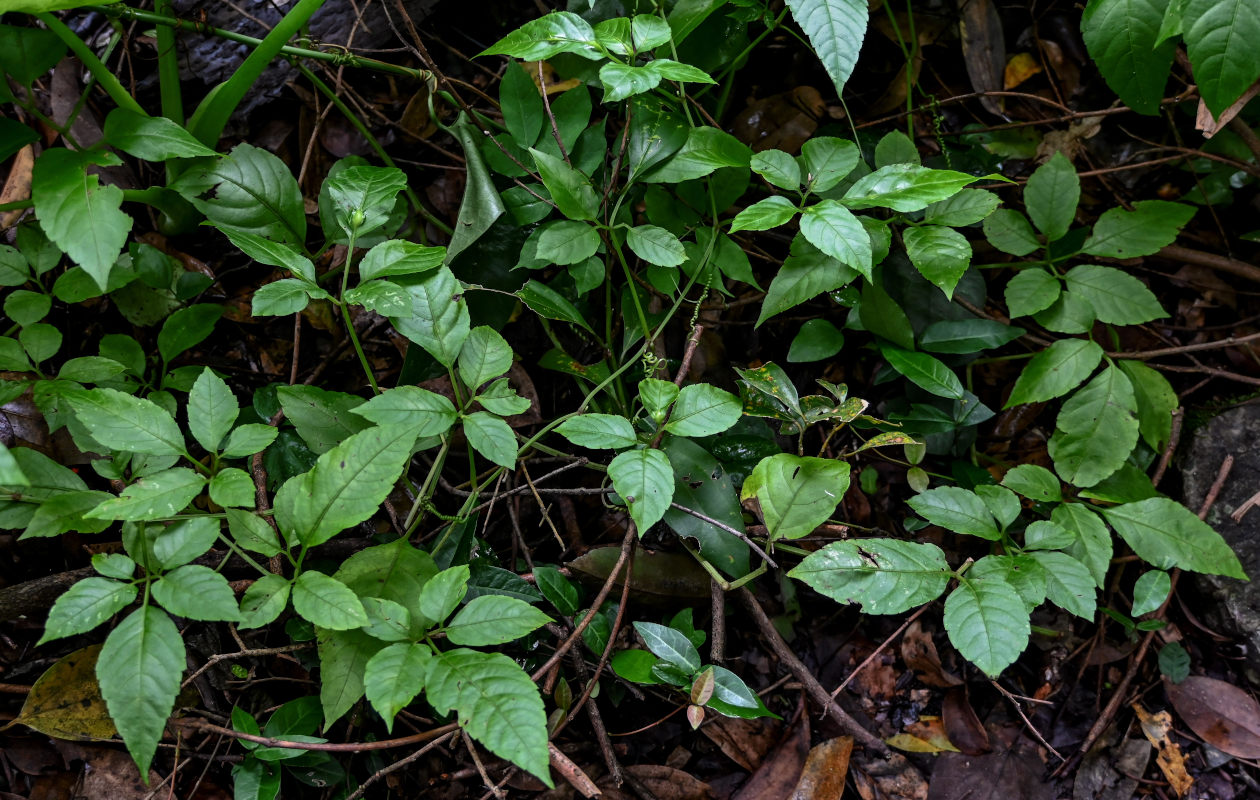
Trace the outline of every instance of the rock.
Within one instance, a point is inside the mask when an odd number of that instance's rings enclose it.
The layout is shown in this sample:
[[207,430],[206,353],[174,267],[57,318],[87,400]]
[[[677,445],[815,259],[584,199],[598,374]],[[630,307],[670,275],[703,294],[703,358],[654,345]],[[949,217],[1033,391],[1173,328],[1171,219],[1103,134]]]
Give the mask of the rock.
[[[331,2],[325,4],[310,20],[310,49],[338,50],[348,45],[355,52],[400,44],[390,23],[390,16],[404,37],[406,29],[393,0],[365,3]],[[174,11],[179,18],[203,21],[210,26],[261,39],[294,4],[296,0],[242,0],[233,4],[217,0],[174,0]],[[214,37],[182,32],[177,33],[179,43],[181,76],[185,80],[196,78],[213,87],[227,79],[251,51],[250,46]],[[238,110],[235,119],[247,117],[250,111],[274,99],[285,84],[297,75],[297,70],[285,60],[277,59],[262,75]],[[403,4],[414,22],[419,23],[436,5],[439,0],[404,0]],[[355,10],[356,5],[362,12],[361,22]]]
[[[1254,578],[1260,577],[1260,507],[1251,509],[1236,523],[1230,516],[1260,490],[1260,405],[1243,405],[1225,412],[1195,432],[1183,464],[1184,500],[1189,508],[1196,511],[1201,507],[1225,457],[1231,454],[1235,460],[1228,477],[1206,519],[1225,539],[1237,554],[1246,573]],[[1240,639],[1246,646],[1246,665],[1253,681],[1260,679],[1260,580],[1247,582],[1219,576],[1194,575],[1195,582],[1204,593],[1214,600],[1204,612],[1204,622]]]

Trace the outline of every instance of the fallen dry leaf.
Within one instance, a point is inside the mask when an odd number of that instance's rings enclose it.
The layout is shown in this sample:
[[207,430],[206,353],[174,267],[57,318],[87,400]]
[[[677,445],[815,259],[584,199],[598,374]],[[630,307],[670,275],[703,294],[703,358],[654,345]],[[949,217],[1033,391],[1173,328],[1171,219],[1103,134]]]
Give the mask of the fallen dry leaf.
[[953,687],[947,691],[943,704],[942,713],[944,728],[949,740],[962,752],[969,755],[980,755],[991,752],[992,748],[987,731],[972,707],[965,687]]
[[851,755],[853,748],[853,737],[841,736],[824,742],[812,748],[809,753],[795,789],[789,800],[840,800],[843,794]]
[[734,796],[732,800],[764,800],[787,797],[799,781],[809,752],[810,727],[808,714],[799,713],[797,721],[784,739],[766,759],[759,768]]
[[1004,72],[1004,89],[1009,90],[1014,89],[1035,75],[1041,73],[1044,69],[1033,54],[1026,52],[1021,52],[1010,57],[1006,64]]
[[106,740],[116,736],[116,730],[109,716],[96,679],[95,668],[101,645],[94,645],[71,653],[54,664],[35,682],[18,716],[11,724],[22,724],[52,737],[75,740]]
[[900,650],[903,662],[916,673],[919,680],[928,685],[944,688],[961,685],[961,680],[943,668],[931,632],[924,629],[917,619],[907,630],[901,640]]
[[1179,797],[1183,795],[1193,786],[1193,780],[1186,770],[1184,757],[1178,745],[1167,737],[1172,727],[1171,715],[1165,710],[1151,715],[1139,703],[1133,703],[1132,707],[1137,715],[1144,735],[1158,749],[1157,764],[1172,788]]
[[1165,680],[1165,690],[1169,700],[1178,715],[1192,730],[1215,748],[1236,757],[1250,759],[1260,758],[1260,705],[1249,693],[1224,681],[1202,676],[1190,676],[1178,685]]
[[781,735],[783,725],[780,721],[766,718],[751,720],[715,715],[711,722],[701,727],[701,732],[720,748],[725,755],[745,770],[751,773],[757,769]]

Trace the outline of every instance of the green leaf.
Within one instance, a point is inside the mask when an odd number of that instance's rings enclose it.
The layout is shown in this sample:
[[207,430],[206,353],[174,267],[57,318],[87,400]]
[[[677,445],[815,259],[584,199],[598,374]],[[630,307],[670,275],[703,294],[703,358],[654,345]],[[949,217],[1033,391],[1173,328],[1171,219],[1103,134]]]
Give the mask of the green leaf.
[[[658,75],[663,79],[679,82],[692,82],[710,84],[717,83],[707,72],[695,66],[664,58],[657,58],[645,64],[644,69]],[[659,18],[651,15],[636,15],[635,20],[643,19],[650,20],[664,24]]]
[[357,433],[319,457],[314,467],[307,473],[289,478],[275,496],[275,520],[291,543],[299,542],[308,547],[323,543],[341,531],[367,520],[376,512],[397,481],[411,455],[412,438],[401,435],[397,427],[377,427]]
[[957,487],[940,487],[923,492],[907,501],[911,508],[930,522],[955,532],[995,541],[1001,538],[1001,532],[983,499],[973,492]]
[[419,598],[419,609],[432,624],[441,624],[446,620],[464,598],[467,592],[470,573],[468,565],[459,565],[441,571],[426,582]]
[[412,640],[411,627],[411,615],[407,608],[391,600],[377,597],[359,597],[370,622],[362,630],[374,638],[389,642],[403,642]]
[[795,216],[798,210],[792,202],[781,196],[775,195],[763,199],[739,212],[731,223],[730,233],[746,230],[758,231],[771,229],[786,224]]
[[1014,340],[1024,333],[1023,329],[1000,323],[994,320],[972,318],[957,320],[943,320],[931,323],[923,331],[920,337],[920,345],[923,350],[939,353],[968,354],[998,348]]
[[513,139],[520,148],[528,148],[534,145],[542,131],[545,120],[545,108],[538,88],[522,64],[511,62],[507,66],[499,86],[500,107],[503,114],[504,124]]
[[320,627],[332,630],[349,630],[367,625],[369,621],[361,602],[351,589],[336,579],[318,572],[303,571],[293,585],[292,596],[294,608],[299,615]]
[[188,563],[207,552],[218,540],[220,525],[219,520],[206,516],[200,516],[178,521],[162,529],[152,544],[153,553],[159,565],[165,569],[171,569]]
[[59,351],[63,340],[63,335],[59,329],[51,325],[43,323],[33,323],[21,329],[18,335],[19,342],[33,363],[38,364],[50,358]]
[[1088,301],[1100,321],[1118,325],[1135,325],[1168,316],[1155,296],[1140,280],[1115,268],[1093,265],[1081,265],[1073,268],[1064,276],[1068,289]]
[[53,640],[91,631],[135,600],[137,595],[137,588],[133,584],[97,577],[89,577],[79,580],[57,598],[49,612],[43,635],[37,644],[41,645]]
[[27,372],[31,370],[31,363],[20,343],[15,339],[8,337],[0,337],[0,369],[17,372]]
[[785,452],[760,460],[743,484],[741,495],[742,500],[757,499],[769,539],[795,539],[809,534],[828,519],[848,489],[850,477],[848,464],[836,460],[797,456]]
[[182,353],[198,344],[210,335],[215,324],[223,314],[223,307],[216,304],[197,304],[176,311],[167,318],[157,336],[158,350],[165,362],[170,362]]
[[1005,299],[1012,317],[1023,316],[1037,313],[1051,307],[1059,299],[1061,290],[1059,280],[1044,269],[1033,268],[1021,270],[1011,279],[1005,290]]
[[[67,48],[53,31],[39,28],[0,25],[0,69],[27,87],[55,66],[65,54]],[[2,9],[6,12],[13,11],[33,13],[71,8],[80,4],[66,0],[9,0]],[[12,100],[11,94],[7,99]]]
[[252,423],[239,426],[231,432],[223,446],[222,455],[226,458],[237,458],[247,456],[262,451],[274,441],[279,433],[278,429],[264,424]]
[[497,331],[487,326],[479,326],[471,330],[462,347],[458,360],[458,368],[465,385],[475,389],[491,379],[502,375],[510,368],[513,358],[512,348]]
[[1096,318],[1092,306],[1080,296],[1065,290],[1049,308],[1032,316],[1036,322],[1051,331],[1069,334],[1085,334],[1092,330]]
[[995,211],[984,220],[983,231],[990,244],[1000,251],[1017,256],[1026,256],[1042,246],[1026,216],[1016,210],[1003,208]]
[[372,247],[358,264],[359,280],[366,281],[383,277],[407,275],[430,271],[443,265],[447,255],[446,248],[420,245],[403,240],[391,239]]
[[1162,452],[1168,443],[1172,426],[1172,413],[1180,404],[1179,398],[1167,379],[1160,373],[1142,362],[1131,360],[1122,360],[1117,362],[1131,381],[1137,403],[1139,426],[1139,431],[1144,441],[1156,452]]
[[608,62],[599,69],[599,76],[604,88],[604,103],[616,102],[649,91],[657,86],[662,78],[661,72],[645,67],[640,67],[612,62]]
[[690,675],[700,670],[702,665],[701,659],[696,647],[685,634],[671,627],[649,622],[634,622],[634,628],[642,638],[649,651],[665,661],[678,667]]
[[398,643],[386,647],[375,654],[365,665],[363,682],[367,698],[377,712],[385,721],[388,731],[392,733],[392,723],[398,711],[410,704],[424,687],[426,671],[434,654],[428,645],[420,643]]
[[185,565],[168,572],[152,585],[151,589],[154,599],[172,614],[190,619],[209,621],[239,621],[241,617],[233,592],[226,579],[209,567],[198,565]]
[[921,164],[921,159],[914,141],[903,132],[894,130],[884,135],[876,145],[874,152],[874,166],[878,168],[899,163]]
[[251,476],[243,470],[236,468],[222,468],[211,480],[209,486],[209,495],[212,502],[223,507],[241,507],[254,505],[255,499],[255,487]]
[[108,578],[113,578],[124,581],[129,580],[135,573],[136,563],[129,557],[120,553],[97,553],[91,559],[92,567],[101,575]]
[[868,6],[860,0],[788,0],[787,5],[791,10],[793,18],[806,34],[834,84],[837,95],[841,95],[856,63],[867,27]]
[[950,197],[933,203],[925,208],[923,222],[930,224],[960,227],[971,225],[986,219],[996,210],[1000,202],[1000,198],[992,192],[979,189],[963,189]]
[[1000,529],[1004,531],[1019,515],[1021,508],[1020,500],[1012,491],[1000,486],[981,484],[974,488],[974,493],[981,498],[996,520]]
[[402,386],[385,391],[363,404],[355,407],[351,412],[382,426],[398,426],[414,430],[416,437],[435,436],[447,432],[459,417],[452,402],[444,396],[415,386]]
[[961,654],[990,676],[995,677],[1016,660],[1027,644],[1030,634],[1029,619],[1020,596],[1010,584],[999,580],[971,580],[964,578],[959,580],[959,586],[945,599],[944,624],[951,641]]
[[533,572],[538,588],[550,603],[564,616],[572,616],[579,610],[580,596],[578,588],[556,569],[552,567],[536,566]]
[[445,628],[447,637],[454,645],[485,646],[502,644],[525,636],[551,620],[546,614],[528,603],[514,598],[491,595],[483,595],[473,599],[458,612]]
[[1194,216],[1195,208],[1189,205],[1159,200],[1137,201],[1131,211],[1120,208],[1110,208],[1100,216],[1091,235],[1083,245],[1083,252],[1097,256],[1125,259],[1149,255],[1174,242],[1180,230]]
[[1039,230],[1052,242],[1064,236],[1073,223],[1080,195],[1080,183],[1075,169],[1062,152],[1056,152],[1052,158],[1032,173],[1025,187],[1024,196],[1028,214]]
[[99,176],[86,173],[88,165],[115,166],[123,162],[112,153],[53,148],[46,151],[36,160],[31,179],[31,195],[41,228],[47,236],[94,280],[98,287],[105,292],[109,274],[125,243],[132,226],[132,218],[120,210],[124,192],[117,186],[100,184]]
[[1209,110],[1218,117],[1260,77],[1260,60],[1255,58],[1254,45],[1260,38],[1260,15],[1254,0],[1187,0],[1183,12],[1185,22],[1184,39],[1202,97]]
[[1096,0],[1086,6],[1080,29],[1087,48],[1109,86],[1125,103],[1141,114],[1157,114],[1175,50],[1175,41],[1159,41],[1159,31],[1167,9],[1172,3],[1167,0]]
[[596,413],[587,413],[571,417],[557,427],[556,431],[577,446],[594,449],[624,449],[632,447],[638,443],[637,437],[632,425],[626,418],[616,415]]
[[506,417],[525,413],[531,406],[531,401],[527,398],[520,396],[510,384],[509,378],[503,377],[492,382],[478,393],[475,398],[486,410],[495,415]]
[[725,431],[737,423],[742,413],[742,404],[737,396],[708,384],[692,384],[681,389],[673,406],[665,430],[678,436],[697,437],[711,436]]
[[790,345],[786,361],[793,363],[812,362],[828,359],[840,352],[844,343],[843,333],[832,323],[824,319],[811,319],[804,322]]
[[651,225],[641,225],[630,229],[627,234],[626,243],[635,254],[648,263],[666,267],[678,266],[688,259],[680,240],[664,228]]
[[508,469],[515,468],[518,448],[516,438],[511,428],[502,418],[484,411],[470,413],[463,417],[463,428],[469,442],[476,451],[498,465]]
[[227,157],[197,164],[181,175],[170,187],[185,197],[217,227],[250,233],[266,238],[299,246],[304,244],[307,224],[301,190],[288,166],[278,157],[263,149],[244,143],[235,146]]
[[272,316],[283,316],[297,313],[305,309],[311,300],[307,285],[300,280],[291,278],[278,280],[259,287],[254,293],[251,299],[251,315],[255,317]]
[[590,327],[580,312],[564,297],[543,283],[531,279],[515,293],[527,307],[544,318],[568,322],[590,331]]
[[[856,144],[850,141],[832,137],[814,137],[805,141],[801,148],[806,190],[815,193],[821,193],[833,188],[852,172],[860,160],[860,152]],[[792,186],[785,188],[794,189],[798,187]]]
[[153,606],[145,606],[132,613],[109,634],[99,654],[96,665],[96,674],[109,714],[137,765],[141,776],[146,775],[178,693],[186,656],[183,642],[175,625],[165,613]]
[[224,510],[227,516],[229,531],[239,546],[252,552],[256,552],[268,557],[278,554],[282,549],[279,539],[271,525],[252,512],[237,508],[229,508]]
[[286,418],[295,425],[299,434],[314,453],[323,453],[353,434],[370,427],[352,412],[363,405],[363,399],[354,395],[328,391],[311,386],[296,385],[278,387],[276,395]]
[[952,298],[953,291],[970,265],[973,250],[966,238],[951,228],[933,225],[926,225],[905,230],[903,237],[908,255],[912,263],[921,274],[944,292],[947,298]]
[[140,478],[126,488],[119,497],[105,501],[85,515],[92,518],[136,521],[168,518],[185,509],[200,492],[207,482],[206,478],[188,468],[173,468]]
[[481,237],[505,213],[506,209],[478,148],[478,143],[484,135],[471,125],[463,113],[452,127],[464,150],[466,170],[465,188],[454,230],[446,249],[446,260],[453,259]]
[[1168,598],[1171,591],[1171,579],[1168,573],[1161,570],[1149,570],[1139,577],[1135,583],[1133,593],[1133,602],[1130,614],[1135,618],[1158,610]]
[[614,489],[627,505],[641,537],[662,518],[672,501],[674,487],[674,477],[667,457],[662,451],[651,449],[625,451],[614,458],[607,468]]
[[541,260],[561,265],[575,264],[586,260],[596,253],[601,243],[597,230],[586,222],[562,220],[547,224],[541,229],[537,244],[537,257]]
[[1180,683],[1189,676],[1191,661],[1188,651],[1179,641],[1171,641],[1161,647],[1158,654],[1158,661],[1160,672],[1175,684]]
[[326,728],[347,712],[364,694],[364,679],[366,664],[385,644],[358,630],[340,631],[317,629],[317,643],[320,662],[320,700],[324,713]]
[[1002,485],[1032,500],[1045,503],[1054,502],[1062,502],[1061,486],[1058,478],[1046,468],[1031,464],[1021,464],[1008,471],[1001,481]]
[[857,180],[847,191],[842,201],[848,208],[861,209],[874,207],[887,208],[904,213],[921,210],[933,203],[950,197],[969,184],[979,179],[974,175],[948,170],[936,170],[912,164],[896,164],[881,168]]
[[486,653],[460,648],[436,655],[430,662],[425,681],[426,699],[440,715],[457,711],[461,726],[475,739],[493,753],[514,763],[532,774],[549,787],[553,785],[548,771],[547,729],[544,705],[535,685],[521,668],[508,656],[496,653]]
[[1049,443],[1049,451],[1057,473],[1066,481],[1080,487],[1092,486],[1113,473],[1124,463],[1139,438],[1136,402],[1131,382],[1119,367],[1109,366],[1064,403],[1056,423],[1056,430]]
[[750,148],[731,135],[717,128],[704,126],[691,128],[685,143],[673,156],[643,176],[643,180],[647,182],[676,183],[706,176],[722,167],[748,167],[752,156]]
[[389,318],[395,328],[410,340],[418,344],[444,366],[452,366],[471,327],[469,314],[463,286],[448,267],[442,267],[420,280],[405,285],[412,297],[412,306],[408,314]]
[[571,220],[595,220],[599,209],[600,199],[587,176],[572,167],[556,156],[531,148],[529,152],[533,156],[541,178],[557,207],[563,215]]
[[763,300],[757,327],[776,314],[781,313],[820,294],[843,287],[857,277],[857,271],[823,252],[807,241],[803,235],[799,234],[792,240],[790,254],[772,281]]
[[357,286],[343,293],[343,299],[348,303],[361,306],[383,316],[398,316],[408,313],[411,307],[411,298],[406,290],[394,283],[384,280],[363,281]]
[[215,452],[236,421],[239,411],[236,398],[225,382],[209,368],[205,368],[194,383],[189,395],[187,412],[189,432],[207,451]]
[[258,628],[270,623],[279,617],[287,605],[291,590],[291,583],[281,575],[267,574],[252,583],[243,594],[240,606],[241,620],[237,628],[244,629]]
[[1004,407],[1008,408],[1022,404],[1046,401],[1065,394],[1081,384],[1094,370],[1102,359],[1103,351],[1096,343],[1083,339],[1060,339],[1045,350],[1033,357],[1021,373]]
[[1159,569],[1179,568],[1202,573],[1222,575],[1247,580],[1246,576],[1238,559],[1223,538],[1184,506],[1168,498],[1157,497],[1102,510],[1103,516],[1139,557]]
[[97,356],[87,356],[69,359],[63,364],[58,372],[57,377],[62,380],[84,383],[92,383],[103,382],[123,373],[126,369],[123,365],[113,359]]
[[[737,492],[730,471],[703,447],[689,439],[671,436],[662,439],[662,448],[668,457],[675,478],[673,503],[663,519],[678,536],[693,539],[699,544],[700,553],[710,564],[733,578],[741,578],[749,572],[749,546],[730,530],[743,531],[745,527]],[[713,522],[699,519],[682,509],[698,511]]]
[[1047,580],[1047,598],[1061,608],[1088,621],[1093,621],[1096,613],[1097,588],[1088,568],[1077,559],[1065,553],[1041,550],[1028,554],[1044,568]]
[[610,664],[618,677],[633,683],[652,685],[661,683],[652,674],[652,668],[660,662],[658,658],[645,650],[639,649],[627,649],[615,653],[610,660]]
[[276,242],[258,235],[226,227],[223,232],[231,242],[235,246],[256,262],[269,266],[278,266],[286,269],[295,276],[313,285],[317,278],[315,267],[308,258],[294,250],[293,246]]
[[787,153],[776,149],[769,149],[752,155],[750,163],[751,169],[763,177],[767,182],[776,187],[791,191],[800,189],[801,177],[800,167],[795,159]]
[[801,217],[800,226],[801,232],[808,241],[822,252],[857,270],[869,279],[872,273],[872,252],[870,239],[862,225],[849,210],[834,200],[824,200],[805,209]]
[[[352,231],[357,231],[356,236],[365,236],[372,233],[387,223],[393,211],[398,195],[406,186],[406,175],[397,167],[352,166],[339,170],[328,177],[323,188],[327,195],[332,218],[348,241]],[[356,226],[356,218],[360,220]]]
[[88,487],[81,478],[70,469],[54,461],[47,456],[29,447],[16,447],[8,450],[21,474],[27,481],[23,484],[17,485],[8,483],[0,484],[4,486],[11,499],[40,503],[62,494],[86,492]]
[[934,544],[902,541],[893,539],[859,539],[831,543],[811,554],[787,574],[841,604],[860,603],[865,614],[897,614],[935,600],[945,589],[951,574],[943,552]]
[[1029,550],[1058,550],[1072,547],[1078,541],[1075,533],[1051,521],[1039,520],[1029,524],[1025,530],[1024,535],[1025,548]]
[[548,59],[560,53],[573,53],[591,59],[598,58],[598,52],[593,46],[597,40],[594,31],[586,21],[577,15],[569,12],[554,12],[524,24],[477,55],[506,55],[525,61],[539,61]]
[[175,158],[189,158],[216,155],[215,151],[204,145],[177,123],[165,117],[151,117],[123,108],[115,108],[106,118],[104,126],[105,141],[135,157],[148,161],[159,162]]
[[3,307],[5,315],[12,321],[20,326],[30,325],[43,319],[50,312],[52,299],[49,295],[26,290],[18,290],[8,294],[4,300]]
[[1103,588],[1113,552],[1112,537],[1098,517],[1080,503],[1065,503],[1053,509],[1050,521],[1075,535],[1075,543],[1064,550],[1086,565],[1099,588]]
[[[33,512],[20,539],[53,537],[71,531],[83,533],[98,533],[109,527],[111,521],[86,518],[84,515],[113,496],[105,492],[95,491],[76,491],[54,494],[46,498],[37,506],[23,506]],[[15,521],[10,525],[15,528],[21,527],[20,522]],[[42,493],[36,488],[34,494]]]
[[960,381],[954,372],[937,359],[925,353],[914,352],[891,346],[881,346],[880,351],[891,367],[916,385],[932,394],[954,400],[963,400],[964,390]]

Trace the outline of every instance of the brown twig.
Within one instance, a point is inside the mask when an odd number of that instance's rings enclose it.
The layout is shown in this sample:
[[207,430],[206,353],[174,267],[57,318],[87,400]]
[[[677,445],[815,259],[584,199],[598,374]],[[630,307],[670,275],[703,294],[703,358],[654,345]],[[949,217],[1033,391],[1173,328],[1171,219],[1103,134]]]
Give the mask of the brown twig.
[[429,742],[406,757],[390,764],[369,776],[346,800],[360,800],[372,784],[392,773],[418,760],[431,750],[444,743],[458,732],[455,725],[446,726],[452,729],[440,737]]
[[1047,751],[1062,762],[1066,760],[1048,742],[1028,717],[1024,711],[1017,697],[994,680],[989,681],[999,692],[1005,696],[1014,708],[1028,730]]
[[1166,356],[1195,352],[1223,349],[1244,344],[1253,341],[1260,340],[1260,333],[1253,333],[1241,336],[1230,336],[1225,339],[1212,342],[1204,342],[1165,348],[1143,351],[1113,352],[1107,353],[1108,357],[1131,360],[1146,360]]
[[1168,245],[1161,249],[1157,255],[1170,260],[1183,262],[1234,275],[1256,283],[1260,283],[1260,267],[1227,256],[1202,251],[1177,245]]
[[725,592],[720,584],[715,580],[710,580],[711,617],[712,616],[710,639],[710,661],[715,664],[721,665],[725,660],[726,627],[725,622]]
[[245,733],[199,719],[173,720],[172,724],[197,731],[217,734],[270,747],[311,751],[349,753],[394,749],[441,738],[458,730],[458,726],[453,723],[430,730],[398,738],[369,742],[332,743],[326,742],[299,742]]
[[1178,446],[1184,418],[1184,408],[1178,407],[1171,412],[1171,426],[1169,440],[1160,459],[1156,472],[1152,479],[1153,486],[1157,487],[1162,479],[1173,455]]
[[886,744],[880,739],[862,726],[835,702],[810,671],[788,646],[754,595],[746,588],[740,588],[739,593],[763,636],[769,643],[774,653],[804,687],[814,701],[833,716],[841,727],[867,749],[883,755],[890,753]]
[[703,332],[703,326],[696,324],[688,338],[682,361],[678,371],[674,379],[674,383],[681,387],[690,370],[690,366],[699,343],[700,338]]

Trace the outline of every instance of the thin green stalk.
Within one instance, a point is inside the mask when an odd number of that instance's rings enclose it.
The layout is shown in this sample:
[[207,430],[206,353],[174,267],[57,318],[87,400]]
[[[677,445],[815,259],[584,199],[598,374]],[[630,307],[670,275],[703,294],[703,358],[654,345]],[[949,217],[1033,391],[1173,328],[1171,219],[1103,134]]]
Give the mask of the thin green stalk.
[[337,299],[337,303],[341,310],[349,337],[367,377],[374,394],[380,394],[380,390],[377,384],[372,367],[366,356],[358,337],[348,305],[344,299],[348,286],[349,276],[357,238],[357,225],[352,225],[349,236],[347,251],[346,262],[343,268],[340,290]]
[[127,109],[140,114],[145,114],[144,110],[126,90],[121,83],[79,36],[57,18],[49,13],[38,13],[34,15],[52,32],[60,38],[96,79],[118,107]]
[[154,0],[154,17],[159,19],[156,29],[158,71],[162,114],[182,126],[185,121],[179,72],[178,55],[175,38],[175,27],[168,23],[175,22],[171,0]]

